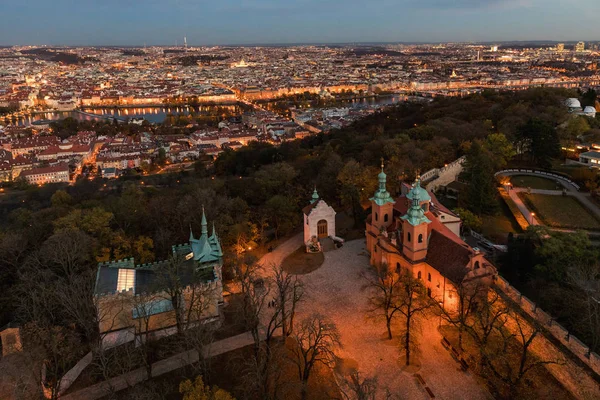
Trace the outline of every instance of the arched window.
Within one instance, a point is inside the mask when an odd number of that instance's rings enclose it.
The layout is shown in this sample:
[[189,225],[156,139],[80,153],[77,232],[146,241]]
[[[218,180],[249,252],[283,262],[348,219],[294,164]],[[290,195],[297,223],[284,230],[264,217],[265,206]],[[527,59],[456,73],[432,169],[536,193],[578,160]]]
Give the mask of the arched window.
[[479,269],[480,267],[480,265],[479,261],[476,261],[474,265],[474,269]]
[[419,234],[418,239],[418,243],[422,243],[423,241],[423,235],[421,234]]
[[431,282],[431,275],[432,274],[428,273],[428,281]]
[[421,275],[422,277],[421,272],[422,271],[418,271],[417,278],[420,279],[421,279]]
[[432,295],[432,293],[431,288],[427,288],[427,293],[430,298]]
[[401,267],[399,262],[397,262],[396,265],[396,271],[398,274],[401,270]]
[[385,214],[384,217],[384,222],[388,222],[388,214]]
[[407,232],[407,241],[410,242],[411,240],[411,233],[409,232]]
[[375,213],[375,221],[378,221],[378,213]]

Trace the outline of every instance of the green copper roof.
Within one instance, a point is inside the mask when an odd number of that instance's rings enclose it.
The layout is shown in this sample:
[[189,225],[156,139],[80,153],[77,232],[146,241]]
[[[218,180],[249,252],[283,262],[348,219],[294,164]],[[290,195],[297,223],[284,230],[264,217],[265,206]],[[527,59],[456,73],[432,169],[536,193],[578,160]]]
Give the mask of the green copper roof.
[[312,195],[312,200],[311,198],[310,204],[313,204],[319,200],[319,196],[316,188],[316,186]]
[[223,255],[222,247],[213,222],[213,231],[211,236],[209,237],[206,217],[203,207],[202,222],[202,231],[201,235],[198,239],[194,238],[193,234],[190,227],[190,235],[189,246],[193,254],[193,259],[201,263],[219,260]]
[[431,200],[431,198],[427,191],[420,186],[420,179],[418,176],[412,188],[407,195],[407,199],[411,200],[411,205],[405,215],[401,217],[404,220],[408,221],[411,225],[416,226],[424,223],[428,223],[432,222],[425,216],[425,213],[421,205],[422,202],[427,202]]
[[419,224],[427,223],[427,224],[431,222],[425,215],[424,211],[418,203],[416,205],[413,203],[405,215],[400,218],[407,221],[412,225],[415,226],[421,225]]
[[388,203],[394,204],[395,202],[386,188],[386,182],[387,176],[384,172],[384,166],[382,160],[381,172],[378,176],[379,186],[374,196],[370,200],[374,202],[380,206],[384,205]]
[[420,203],[423,202],[427,202],[431,201],[431,197],[425,189],[421,187],[420,182],[420,178],[418,175],[415,182],[406,197],[412,201],[416,200]]

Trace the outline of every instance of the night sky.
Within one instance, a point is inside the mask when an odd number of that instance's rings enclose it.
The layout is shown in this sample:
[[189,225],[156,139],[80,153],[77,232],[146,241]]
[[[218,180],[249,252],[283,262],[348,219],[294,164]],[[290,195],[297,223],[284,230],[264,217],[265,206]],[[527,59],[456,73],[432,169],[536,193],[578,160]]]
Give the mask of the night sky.
[[283,43],[414,42],[544,40],[600,40],[600,0],[286,0],[16,0],[0,0],[0,45],[170,45],[181,44],[185,35],[189,45]]

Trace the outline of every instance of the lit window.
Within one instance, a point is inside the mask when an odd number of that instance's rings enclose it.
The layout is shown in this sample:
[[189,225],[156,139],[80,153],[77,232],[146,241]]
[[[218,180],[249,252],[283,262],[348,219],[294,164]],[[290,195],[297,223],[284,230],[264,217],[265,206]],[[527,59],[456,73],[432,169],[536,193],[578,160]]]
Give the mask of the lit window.
[[124,290],[135,289],[135,269],[118,269],[117,290],[119,292]]

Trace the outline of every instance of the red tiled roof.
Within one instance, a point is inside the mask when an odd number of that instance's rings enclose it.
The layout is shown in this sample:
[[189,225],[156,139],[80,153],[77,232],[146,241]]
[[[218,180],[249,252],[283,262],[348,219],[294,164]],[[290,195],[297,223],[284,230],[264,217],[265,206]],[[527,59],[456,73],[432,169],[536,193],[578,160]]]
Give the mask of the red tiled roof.
[[21,176],[29,176],[33,175],[44,174],[69,171],[69,166],[65,163],[60,163],[60,164],[53,166],[36,168],[29,170],[21,172]]

